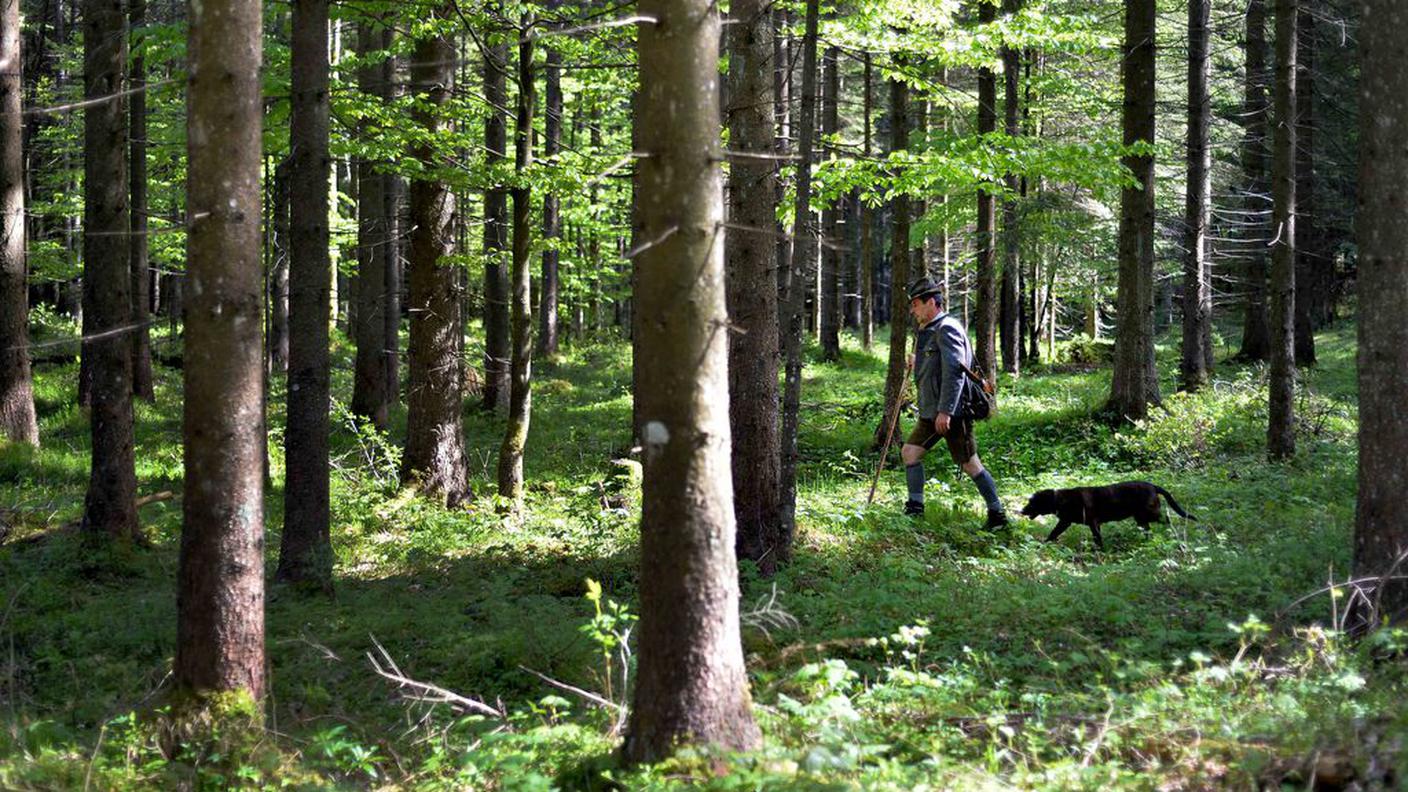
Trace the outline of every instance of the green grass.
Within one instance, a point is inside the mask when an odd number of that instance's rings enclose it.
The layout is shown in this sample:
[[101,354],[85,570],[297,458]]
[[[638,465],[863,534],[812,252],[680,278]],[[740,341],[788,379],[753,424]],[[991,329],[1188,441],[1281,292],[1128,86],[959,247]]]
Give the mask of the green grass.
[[[1171,393],[1175,348],[1160,347],[1166,408],[1143,424],[1113,428],[1094,417],[1108,389],[1108,370],[1062,365],[1004,381],[998,416],[978,429],[980,451],[1012,512],[1037,488],[1148,478],[1168,487],[1199,521],[1175,521],[1144,534],[1130,522],[1106,528],[1108,551],[1097,554],[1081,525],[1052,546],[1041,541],[1050,525],[1018,519],[1010,531],[981,532],[982,501],[942,452],[929,457],[929,517],[917,523],[900,516],[903,476],[892,459],[873,507],[866,508],[884,359],[849,342],[840,362],[806,367],[796,560],[768,581],[744,567],[745,645],[766,746],[715,778],[710,758],[687,754],[661,766],[628,771],[613,767],[613,715],[546,684],[525,668],[591,691],[620,696],[619,663],[607,671],[601,643],[618,628],[587,599],[587,578],[601,582],[605,598],[635,610],[637,493],[622,458],[630,437],[629,350],[620,343],[582,344],[537,367],[527,464],[529,510],[523,521],[507,522],[495,510],[492,475],[504,420],[466,409],[472,501],[450,512],[397,490],[394,447],[335,411],[333,502],[338,594],[331,600],[271,588],[267,615],[271,686],[267,734],[218,756],[164,749],[157,716],[173,651],[179,502],[154,503],[141,512],[152,548],[95,552],[66,527],[79,517],[86,480],[87,421],[71,404],[77,367],[64,363],[39,366],[36,384],[44,448],[0,450],[0,507],[13,532],[0,551],[0,788],[168,788],[174,785],[318,788],[604,788],[609,777],[627,788],[1127,788],[1306,786],[1311,772],[1353,772],[1363,782],[1405,777],[1402,632],[1353,646],[1331,628],[1329,594],[1294,603],[1349,568],[1355,485],[1354,327],[1344,326],[1319,337],[1320,367],[1307,374],[1301,398],[1300,456],[1284,467],[1264,463],[1265,369],[1222,364],[1211,389],[1194,397]],[[180,488],[180,372],[159,367],[158,404],[138,406],[138,474],[143,492]],[[507,708],[505,723],[405,700],[368,665],[373,635],[409,675]],[[274,486],[267,505],[270,571],[277,551],[282,492]],[[350,396],[350,349],[339,345],[333,392],[344,403]],[[271,472],[281,479],[282,415],[271,414]]]

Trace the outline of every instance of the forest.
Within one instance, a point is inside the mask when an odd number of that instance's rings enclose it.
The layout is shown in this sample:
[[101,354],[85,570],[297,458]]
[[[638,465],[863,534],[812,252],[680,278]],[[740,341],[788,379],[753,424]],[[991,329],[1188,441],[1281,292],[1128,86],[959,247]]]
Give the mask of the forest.
[[0,0],[0,790],[501,790],[1396,789],[1408,787],[1408,261],[1408,5],[1389,0]]

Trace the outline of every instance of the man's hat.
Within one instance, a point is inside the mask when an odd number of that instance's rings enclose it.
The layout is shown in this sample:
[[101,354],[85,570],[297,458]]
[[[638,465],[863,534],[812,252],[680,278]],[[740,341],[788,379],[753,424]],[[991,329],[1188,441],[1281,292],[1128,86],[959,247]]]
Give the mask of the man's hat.
[[917,279],[910,284],[908,288],[908,295],[909,299],[926,299],[930,297],[939,297],[941,293],[940,287],[930,278],[925,276]]

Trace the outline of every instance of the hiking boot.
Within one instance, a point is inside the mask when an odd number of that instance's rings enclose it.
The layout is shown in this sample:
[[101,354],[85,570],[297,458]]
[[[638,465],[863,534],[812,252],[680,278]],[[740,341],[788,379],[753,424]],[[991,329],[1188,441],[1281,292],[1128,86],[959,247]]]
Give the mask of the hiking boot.
[[907,516],[913,516],[922,517],[925,512],[924,502],[913,500],[907,500],[904,507],[904,514]]
[[1009,521],[1004,511],[988,510],[987,519],[984,526],[984,530],[991,530],[1004,527],[1009,525]]

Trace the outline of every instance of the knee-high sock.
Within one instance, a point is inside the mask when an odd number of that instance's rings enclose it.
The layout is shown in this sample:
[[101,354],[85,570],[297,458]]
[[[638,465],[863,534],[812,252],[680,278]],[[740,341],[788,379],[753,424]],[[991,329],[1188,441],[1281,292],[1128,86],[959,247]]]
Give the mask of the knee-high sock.
[[923,463],[919,462],[911,465],[907,465],[905,470],[909,500],[923,503],[924,498],[923,494],[925,478]]
[[1000,512],[1004,511],[1003,504],[999,498],[994,479],[985,468],[980,474],[971,478],[984,499],[989,510]]

